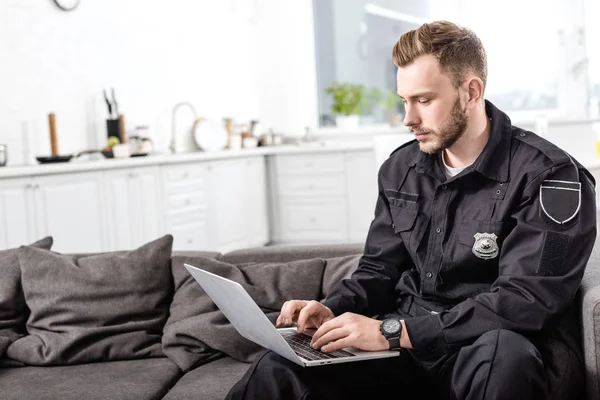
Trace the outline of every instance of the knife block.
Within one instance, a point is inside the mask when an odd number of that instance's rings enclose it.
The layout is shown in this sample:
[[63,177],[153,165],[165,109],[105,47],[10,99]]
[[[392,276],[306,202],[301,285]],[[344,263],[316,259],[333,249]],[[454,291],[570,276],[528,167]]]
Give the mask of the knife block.
[[110,138],[112,136],[116,137],[119,139],[120,143],[123,143],[123,138],[121,137],[120,120],[118,119],[107,119],[106,122],[107,134],[107,138]]

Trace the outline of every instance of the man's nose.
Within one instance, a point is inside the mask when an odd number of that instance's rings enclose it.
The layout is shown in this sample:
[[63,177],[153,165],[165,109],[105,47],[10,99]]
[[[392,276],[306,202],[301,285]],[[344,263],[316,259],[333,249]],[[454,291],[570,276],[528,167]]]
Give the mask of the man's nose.
[[403,122],[405,126],[410,127],[419,125],[421,121],[415,109],[407,104],[405,107],[405,116]]

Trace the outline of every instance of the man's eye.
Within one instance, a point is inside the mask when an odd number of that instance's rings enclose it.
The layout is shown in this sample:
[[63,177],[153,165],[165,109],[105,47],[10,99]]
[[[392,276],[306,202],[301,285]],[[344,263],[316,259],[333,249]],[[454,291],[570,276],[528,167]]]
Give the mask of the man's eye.
[[419,103],[423,104],[427,104],[431,101],[428,99],[422,99],[418,101],[420,102]]

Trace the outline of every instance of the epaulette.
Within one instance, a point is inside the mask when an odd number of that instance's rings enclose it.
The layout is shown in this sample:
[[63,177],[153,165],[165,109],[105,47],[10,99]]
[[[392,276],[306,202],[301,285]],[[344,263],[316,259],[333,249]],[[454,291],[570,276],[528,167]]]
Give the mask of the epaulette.
[[513,137],[543,153],[547,157],[554,163],[557,165],[574,162],[566,152],[547,140],[535,134],[535,133],[518,128],[513,131]]
[[394,150],[390,153],[390,157],[396,152],[401,149],[409,146],[410,145],[411,145],[417,141],[416,139],[413,139],[401,145]]

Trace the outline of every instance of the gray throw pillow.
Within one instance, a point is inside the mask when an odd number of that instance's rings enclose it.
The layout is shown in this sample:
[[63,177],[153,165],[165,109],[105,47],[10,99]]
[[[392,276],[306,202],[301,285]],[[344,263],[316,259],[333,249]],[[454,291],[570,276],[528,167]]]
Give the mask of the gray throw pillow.
[[353,272],[357,269],[362,254],[357,255],[353,255],[331,258],[325,260],[326,264],[323,276],[323,281],[321,298],[325,298],[330,295],[335,286],[341,281],[350,277]]
[[[0,251],[0,359],[2,359],[8,345],[13,341],[23,336],[26,332],[25,324],[29,314],[29,310],[26,305],[21,286],[21,271],[18,257],[19,249],[17,248]],[[44,249],[50,249],[53,243],[53,237],[47,237],[30,245],[33,247]]]
[[164,356],[161,349],[161,332],[167,318],[173,285],[170,266],[173,237],[168,235],[132,251],[100,254],[89,256],[63,255],[26,246],[19,252],[23,291],[31,313],[27,323],[28,335],[12,343],[7,350],[7,356],[28,365],[49,366]]
[[272,322],[276,319],[284,302],[290,299],[317,299],[320,293],[324,264],[324,260],[320,259],[293,261],[285,263],[254,263],[233,265],[218,260],[200,257],[175,257],[171,260],[176,289],[170,309],[170,315],[164,329],[162,342],[164,353],[176,363],[184,372],[226,354],[240,361],[250,362],[262,348],[243,338],[229,322],[195,280],[182,265],[187,263],[235,281],[241,284]]

